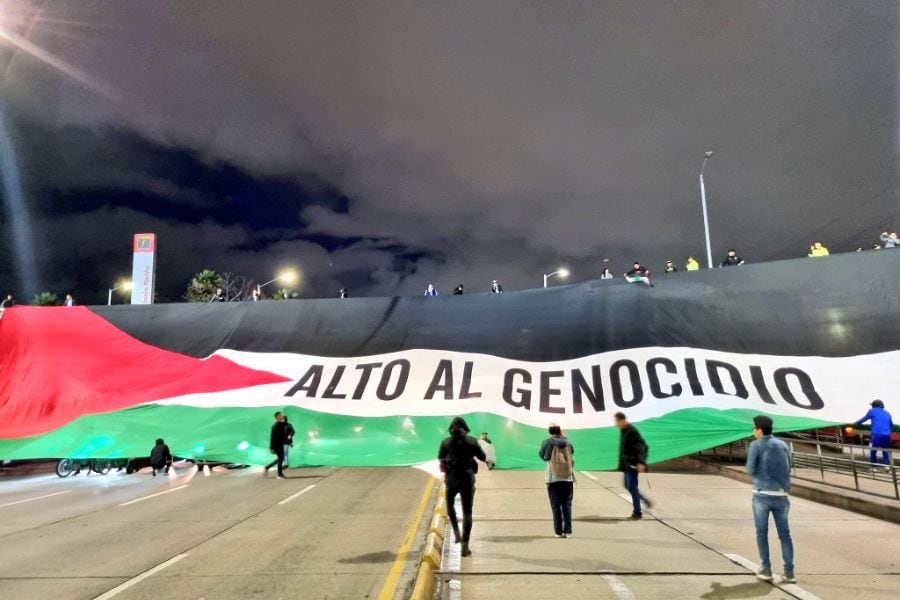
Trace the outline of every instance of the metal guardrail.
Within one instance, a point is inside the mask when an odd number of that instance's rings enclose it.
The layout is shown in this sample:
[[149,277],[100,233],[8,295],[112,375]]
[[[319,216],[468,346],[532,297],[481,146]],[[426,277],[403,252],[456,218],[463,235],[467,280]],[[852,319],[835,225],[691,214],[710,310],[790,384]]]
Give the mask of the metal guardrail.
[[[868,480],[889,484],[893,489],[893,496],[900,500],[900,469],[894,464],[893,453],[890,449],[888,465],[872,464],[869,459],[870,447],[865,445],[845,443],[837,440],[816,439],[809,436],[793,436],[780,436],[789,445],[791,453],[793,478],[811,481],[815,479],[798,474],[797,469],[810,469],[820,471],[820,482],[838,487],[845,487],[826,480],[826,473],[845,475],[853,478],[853,489],[868,494],[883,496],[891,496],[860,487],[860,480]],[[701,456],[711,456],[718,460],[726,460],[730,462],[745,462],[749,440],[741,440],[730,444],[697,453]]]
[[[872,463],[869,459],[870,448],[866,446],[833,442],[809,441],[796,442],[792,440],[786,440],[790,446],[792,459],[792,468],[799,479],[809,479],[796,474],[796,468],[819,469],[821,481],[826,483],[824,473],[835,473],[852,476],[855,490],[877,495],[881,494],[860,488],[860,479],[866,479],[891,484],[895,498],[900,499],[900,485],[898,485],[898,470],[893,460],[893,452],[888,450],[888,464]],[[811,447],[815,450],[806,451],[803,446]]]

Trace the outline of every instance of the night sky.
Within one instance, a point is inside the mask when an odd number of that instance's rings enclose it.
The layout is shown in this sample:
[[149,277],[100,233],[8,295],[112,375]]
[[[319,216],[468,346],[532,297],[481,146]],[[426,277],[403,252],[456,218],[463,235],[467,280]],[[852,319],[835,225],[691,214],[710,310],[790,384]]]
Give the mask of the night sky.
[[[714,259],[734,245],[749,263],[802,256],[816,238],[836,252],[873,244],[881,231],[900,229],[900,4],[894,0],[571,2],[299,2],[50,0],[35,2],[42,10],[19,51],[0,34],[0,97],[9,132],[0,132],[0,144],[15,149],[34,232],[39,289],[27,290],[16,273],[8,198],[3,199],[0,289],[24,297],[37,291],[72,292],[81,303],[105,303],[107,288],[131,271],[131,234],[148,231],[159,234],[158,290],[161,300],[179,301],[192,273],[207,267],[268,281],[284,266],[301,271],[300,297],[335,296],[344,285],[356,296],[420,294],[431,281],[445,294],[462,281],[470,291],[486,291],[495,277],[509,290],[540,286],[542,274],[566,265],[575,281],[596,278],[607,263],[620,275],[636,258],[661,272],[664,260],[705,255],[697,178],[705,149],[716,151],[706,170]],[[0,26],[12,31],[25,0],[0,0]]]

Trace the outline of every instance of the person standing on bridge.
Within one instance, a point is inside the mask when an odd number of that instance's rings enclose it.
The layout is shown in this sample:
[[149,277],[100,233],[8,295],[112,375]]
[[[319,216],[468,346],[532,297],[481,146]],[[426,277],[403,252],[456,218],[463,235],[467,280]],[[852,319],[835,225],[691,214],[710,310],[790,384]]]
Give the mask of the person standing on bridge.
[[545,477],[553,518],[554,531],[557,538],[572,538],[572,504],[574,492],[574,448],[567,438],[563,434],[560,426],[552,425],[547,429],[551,436],[545,440],[540,447],[539,454],[546,464]]
[[[462,542],[462,556],[471,556],[469,541],[473,524],[472,517],[475,489],[475,474],[477,470],[476,458],[486,462],[486,455],[475,438],[469,435],[470,430],[466,422],[461,417],[455,417],[449,427],[450,436],[444,439],[439,448],[438,458],[441,470],[445,475],[446,498],[448,517],[452,526],[456,543]],[[461,535],[454,503],[458,494],[460,498],[463,512],[463,529]]]
[[285,458],[285,447],[288,442],[288,427],[282,412],[279,411],[274,414],[275,421],[271,427],[270,438],[270,451],[276,455],[276,459],[264,467],[264,476],[266,476],[270,468],[277,465],[277,479],[285,479],[283,469]]
[[768,537],[769,515],[773,517],[780,542],[784,567],[784,580],[788,583],[795,583],[794,566],[794,550],[788,520],[790,505],[791,474],[790,451],[786,443],[772,436],[773,422],[769,416],[760,415],[753,418],[753,434],[755,439],[747,449],[746,472],[752,476],[753,488],[752,505],[761,567],[756,577],[768,581],[773,579],[770,557]]
[[864,417],[855,422],[854,425],[861,425],[867,421],[871,421],[870,461],[873,465],[877,464],[877,455],[879,448],[882,452],[882,465],[889,466],[891,462],[890,457],[891,437],[893,428],[892,417],[890,413],[884,409],[884,404],[881,400],[877,399],[870,403],[871,408]]
[[640,473],[646,472],[646,464],[649,448],[639,432],[627,419],[625,413],[619,412],[614,415],[616,427],[620,429],[620,437],[618,469],[623,472],[624,484],[631,496],[633,505],[633,512],[630,519],[637,520],[642,518],[642,502],[648,509],[652,507],[652,502],[640,493],[638,477]]

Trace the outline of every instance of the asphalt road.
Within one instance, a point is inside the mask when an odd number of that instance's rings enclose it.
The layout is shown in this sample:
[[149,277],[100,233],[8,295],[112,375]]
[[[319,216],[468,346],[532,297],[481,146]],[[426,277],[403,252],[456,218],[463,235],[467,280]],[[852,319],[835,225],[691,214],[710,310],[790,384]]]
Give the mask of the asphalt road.
[[[411,468],[347,469],[318,468],[289,470],[287,481],[263,476],[260,468],[234,470],[216,469],[207,476],[186,465],[171,476],[154,478],[147,473],[79,476],[61,479],[52,474],[0,479],[0,598],[22,600],[191,598],[195,599],[300,598],[319,599],[402,598],[414,571],[416,555],[430,514],[432,484],[429,475]],[[406,535],[419,513],[425,513],[416,531]],[[404,541],[412,552],[403,553]]]

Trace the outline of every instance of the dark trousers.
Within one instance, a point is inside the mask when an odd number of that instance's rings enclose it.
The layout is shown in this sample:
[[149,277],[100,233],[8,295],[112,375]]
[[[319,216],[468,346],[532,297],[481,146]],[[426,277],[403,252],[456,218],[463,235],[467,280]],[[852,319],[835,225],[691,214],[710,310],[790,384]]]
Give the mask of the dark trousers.
[[574,492],[574,482],[564,481],[548,483],[548,492],[553,518],[554,530],[557,535],[572,534],[572,504]]
[[461,539],[462,543],[468,543],[473,525],[472,517],[475,489],[475,477],[471,472],[459,475],[453,475],[447,474],[445,481],[447,508],[448,516],[454,532],[460,532],[455,506],[456,495],[460,496],[463,514],[463,528]]
[[277,465],[277,472],[278,476],[283,476],[283,467],[285,459],[284,450],[284,446],[277,448],[272,452],[276,455],[276,459],[265,467],[266,471],[272,467]]
[[634,469],[628,469],[624,471],[624,485],[630,494],[632,499],[634,515],[642,515],[641,503],[642,499],[646,503],[646,498],[640,493],[638,485],[638,472]]

